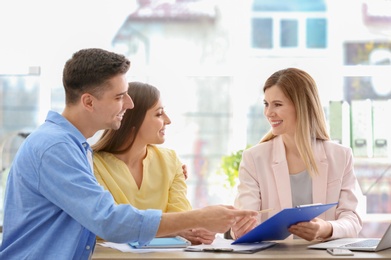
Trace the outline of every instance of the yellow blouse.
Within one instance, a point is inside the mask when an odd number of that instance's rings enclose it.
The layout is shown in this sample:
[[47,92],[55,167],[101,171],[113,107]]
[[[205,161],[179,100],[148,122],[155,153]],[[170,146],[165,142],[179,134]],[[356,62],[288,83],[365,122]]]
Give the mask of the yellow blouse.
[[149,145],[147,148],[147,155],[143,162],[143,180],[139,189],[134,179],[125,163],[117,158],[112,153],[102,152],[94,153],[93,160],[95,176],[101,185],[112,194],[117,204],[130,204],[139,209],[159,209],[165,212],[174,212],[187,211],[192,209],[191,205],[187,198],[187,187],[183,173],[182,164],[174,151],[165,148]]

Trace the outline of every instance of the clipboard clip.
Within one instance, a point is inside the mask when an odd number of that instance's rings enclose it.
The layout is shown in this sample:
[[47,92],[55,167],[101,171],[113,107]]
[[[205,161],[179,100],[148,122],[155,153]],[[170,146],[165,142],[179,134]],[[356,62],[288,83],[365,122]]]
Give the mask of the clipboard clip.
[[324,205],[321,203],[316,203],[312,204],[305,204],[296,206],[296,208],[310,207],[311,206]]

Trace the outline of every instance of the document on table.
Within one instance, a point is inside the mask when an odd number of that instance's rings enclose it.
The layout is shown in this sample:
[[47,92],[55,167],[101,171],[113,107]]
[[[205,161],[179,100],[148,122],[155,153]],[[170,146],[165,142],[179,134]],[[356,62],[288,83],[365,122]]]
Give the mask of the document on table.
[[233,240],[229,240],[217,235],[214,241],[211,245],[199,245],[189,246],[185,248],[175,248],[153,249],[137,249],[133,248],[128,244],[124,243],[102,242],[97,244],[105,247],[109,247],[123,252],[139,253],[160,252],[178,251],[201,252],[218,252],[225,253],[223,252],[232,253],[243,253],[248,254],[263,250],[272,246],[276,244],[275,242],[266,242],[266,241],[259,243],[244,244],[236,245],[232,245]]
[[178,251],[183,251],[183,248],[174,248],[154,249],[145,249],[139,248],[141,249],[132,248],[129,244],[125,243],[120,243],[106,242],[102,242],[97,244],[100,245],[104,247],[107,247],[112,248],[118,250],[122,252],[141,253],[159,252]]
[[214,241],[211,245],[207,245],[201,244],[203,245],[188,246],[184,251],[197,252],[209,252],[232,253],[242,253],[249,254],[257,252],[268,248],[275,245],[277,243],[272,241],[266,242],[266,241],[258,243],[244,244],[240,244],[234,245],[232,244],[233,240],[224,239],[224,238],[217,236]]

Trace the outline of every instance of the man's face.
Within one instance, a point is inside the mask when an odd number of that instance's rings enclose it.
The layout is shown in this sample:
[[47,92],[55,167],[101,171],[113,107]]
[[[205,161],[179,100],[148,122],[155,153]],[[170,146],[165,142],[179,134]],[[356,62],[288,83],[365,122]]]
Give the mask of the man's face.
[[98,125],[96,126],[100,129],[112,129],[116,130],[120,127],[123,116],[127,109],[131,109],[134,107],[134,103],[128,94],[128,84],[125,75],[118,75],[109,80],[108,83],[109,87],[108,88],[99,99],[95,97],[93,105],[95,116],[95,121]]

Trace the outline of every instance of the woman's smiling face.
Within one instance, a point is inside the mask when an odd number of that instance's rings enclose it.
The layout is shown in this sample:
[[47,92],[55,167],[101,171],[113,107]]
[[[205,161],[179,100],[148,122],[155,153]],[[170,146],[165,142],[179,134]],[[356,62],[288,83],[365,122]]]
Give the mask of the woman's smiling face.
[[160,144],[164,143],[165,139],[165,131],[166,125],[170,124],[171,120],[165,112],[160,98],[157,103],[151,108],[147,111],[143,122],[138,133],[137,139],[139,140],[141,139],[147,144]]
[[264,115],[268,120],[272,128],[272,133],[275,135],[281,135],[286,134],[294,136],[296,128],[296,110],[291,100],[283,93],[278,85],[274,85],[271,87],[266,89],[264,93]]

